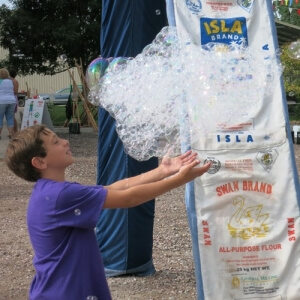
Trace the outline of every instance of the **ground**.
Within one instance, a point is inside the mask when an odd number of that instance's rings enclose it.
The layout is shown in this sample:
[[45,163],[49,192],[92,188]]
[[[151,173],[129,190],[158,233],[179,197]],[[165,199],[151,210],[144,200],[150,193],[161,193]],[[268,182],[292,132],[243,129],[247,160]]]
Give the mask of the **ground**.
[[[184,201],[183,188],[178,188],[157,199],[156,204],[153,256],[156,274],[149,277],[141,277],[128,276],[108,279],[111,292],[114,300],[139,299],[144,300],[157,299],[161,300],[166,299],[185,299],[190,300],[196,297],[194,269],[189,230],[187,223]],[[0,214],[0,241],[0,299],[7,300],[19,299],[26,300],[30,283],[34,274],[34,270],[32,266],[32,251],[26,228],[26,208],[32,185],[13,175],[7,168],[3,161],[0,161],[0,197],[1,201]],[[69,138],[73,154],[76,159],[76,163],[68,169],[67,179],[85,184],[95,184],[96,180],[97,148],[97,133],[67,134],[59,133],[60,137]]]
[[[195,279],[190,235],[187,223],[184,201],[183,188],[178,188],[157,199],[155,218],[153,256],[154,263],[157,273],[153,276],[140,278],[132,276],[113,278],[108,279],[113,299],[118,300],[131,300],[135,299],[146,300],[154,299],[159,300],[189,300],[196,299]],[[0,161],[0,197],[1,201],[0,214],[0,241],[0,299],[7,300],[19,299],[23,300],[27,299],[28,289],[34,273],[32,265],[32,251],[26,229],[26,208],[32,185],[16,177],[8,170],[3,161]],[[69,180],[76,181],[86,184],[94,184],[96,180],[97,148],[97,133],[67,134],[58,134],[69,139],[73,153],[76,158],[76,162],[68,171],[67,176]],[[300,145],[294,145],[297,164],[299,169]]]

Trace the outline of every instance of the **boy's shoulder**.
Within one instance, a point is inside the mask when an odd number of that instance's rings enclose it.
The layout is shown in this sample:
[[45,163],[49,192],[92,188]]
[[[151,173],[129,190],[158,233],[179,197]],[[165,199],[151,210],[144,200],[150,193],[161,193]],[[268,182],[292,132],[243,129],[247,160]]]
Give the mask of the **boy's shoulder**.
[[77,188],[84,186],[76,182],[66,181],[57,181],[49,179],[41,178],[42,179],[38,179],[34,185],[34,189],[38,188],[39,189],[51,189],[56,188],[60,189],[68,187],[72,187]]
[[38,205],[40,210],[45,209],[53,208],[57,207],[58,203],[65,202],[64,199],[73,198],[77,194],[79,189],[81,188],[81,184],[65,181],[57,181],[46,179],[39,179],[34,185],[31,194],[29,202],[29,207],[34,207],[35,210]]
[[103,187],[104,186],[96,185],[91,186],[87,185],[83,185],[77,182],[65,181],[56,181],[48,179],[39,179],[35,184],[32,191],[32,194],[41,193],[46,194],[44,193],[53,194],[58,194],[62,192],[65,194],[69,194],[70,193],[74,194],[79,193],[82,191],[84,191],[92,189],[102,189]]
[[58,197],[58,195],[61,195],[65,197],[70,196],[74,196],[76,197],[80,195],[88,193],[92,190],[99,190],[103,189],[103,186],[97,185],[83,185],[79,183],[75,182],[67,181],[56,181],[48,179],[39,179],[35,184],[32,191],[31,195],[34,196],[47,195],[45,194],[50,195],[53,197]]
[[50,195],[59,194],[65,187],[68,183],[67,181],[62,182],[46,179],[38,179],[34,185],[31,194],[31,198],[34,197],[42,195]]

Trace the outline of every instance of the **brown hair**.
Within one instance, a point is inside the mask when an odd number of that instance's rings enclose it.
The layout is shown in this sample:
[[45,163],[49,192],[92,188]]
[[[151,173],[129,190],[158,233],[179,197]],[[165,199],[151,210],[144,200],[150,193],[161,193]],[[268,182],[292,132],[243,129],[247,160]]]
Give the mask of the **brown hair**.
[[17,74],[16,70],[14,69],[9,69],[9,75],[11,78],[15,78]]
[[0,79],[6,79],[10,78],[8,70],[5,68],[1,68],[0,71]]
[[46,135],[48,134],[47,127],[44,125],[34,125],[18,132],[13,135],[6,150],[5,161],[10,170],[14,172],[14,174],[21,178],[31,182],[35,182],[41,178],[40,172],[32,165],[32,159],[35,157],[45,157],[47,154],[45,149],[43,146],[43,141],[41,138],[42,133]]

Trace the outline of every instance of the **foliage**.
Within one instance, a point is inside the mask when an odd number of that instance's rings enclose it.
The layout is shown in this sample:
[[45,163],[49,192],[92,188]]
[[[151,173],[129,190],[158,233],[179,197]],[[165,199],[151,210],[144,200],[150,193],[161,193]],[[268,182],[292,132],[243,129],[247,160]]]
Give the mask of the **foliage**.
[[[285,91],[287,96],[287,100],[293,100],[300,104],[300,61],[289,56],[288,51],[289,44],[281,46],[282,53],[281,58],[282,63],[284,67],[283,75]],[[286,1],[277,0],[273,2],[276,13],[275,15],[279,20],[293,25],[300,26],[300,17],[299,13],[300,9],[300,1],[289,1],[287,6]],[[297,109],[297,115],[299,110],[298,106],[291,106],[291,111],[295,113]]]
[[296,105],[290,105],[289,108],[289,117],[290,121],[299,121],[300,111],[300,105],[298,104]]
[[281,54],[282,52],[281,59],[282,65],[284,66],[283,77],[284,81],[284,85],[288,100],[293,100],[299,102],[300,102],[300,61],[292,58],[288,55],[288,48],[289,44],[287,45],[282,46],[282,49]]
[[13,5],[11,9],[4,5],[0,6],[0,45],[4,48],[9,50],[9,56],[4,60],[0,61],[0,65],[5,66],[12,66],[18,70],[18,73],[24,75],[36,73],[41,74],[55,74],[75,65],[75,58],[79,64],[81,59],[84,69],[94,59],[99,56],[100,36],[101,4],[101,0],[34,0],[9,0]]
[[[276,0],[276,8],[280,16],[280,20],[294,25],[300,26],[300,17],[298,14],[297,10],[300,9],[300,5],[299,1],[297,4],[294,0],[290,7],[286,5],[285,6],[285,1],[284,4],[281,4],[281,1]],[[292,9],[290,12],[290,8]]]

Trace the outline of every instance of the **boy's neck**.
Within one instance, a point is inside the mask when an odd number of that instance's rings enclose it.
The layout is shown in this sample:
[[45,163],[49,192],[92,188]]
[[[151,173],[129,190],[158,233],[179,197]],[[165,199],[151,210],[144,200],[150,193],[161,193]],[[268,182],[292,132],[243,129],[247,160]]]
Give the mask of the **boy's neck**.
[[42,174],[41,178],[61,182],[65,181],[65,171],[56,170],[55,172],[50,170],[45,170]]

